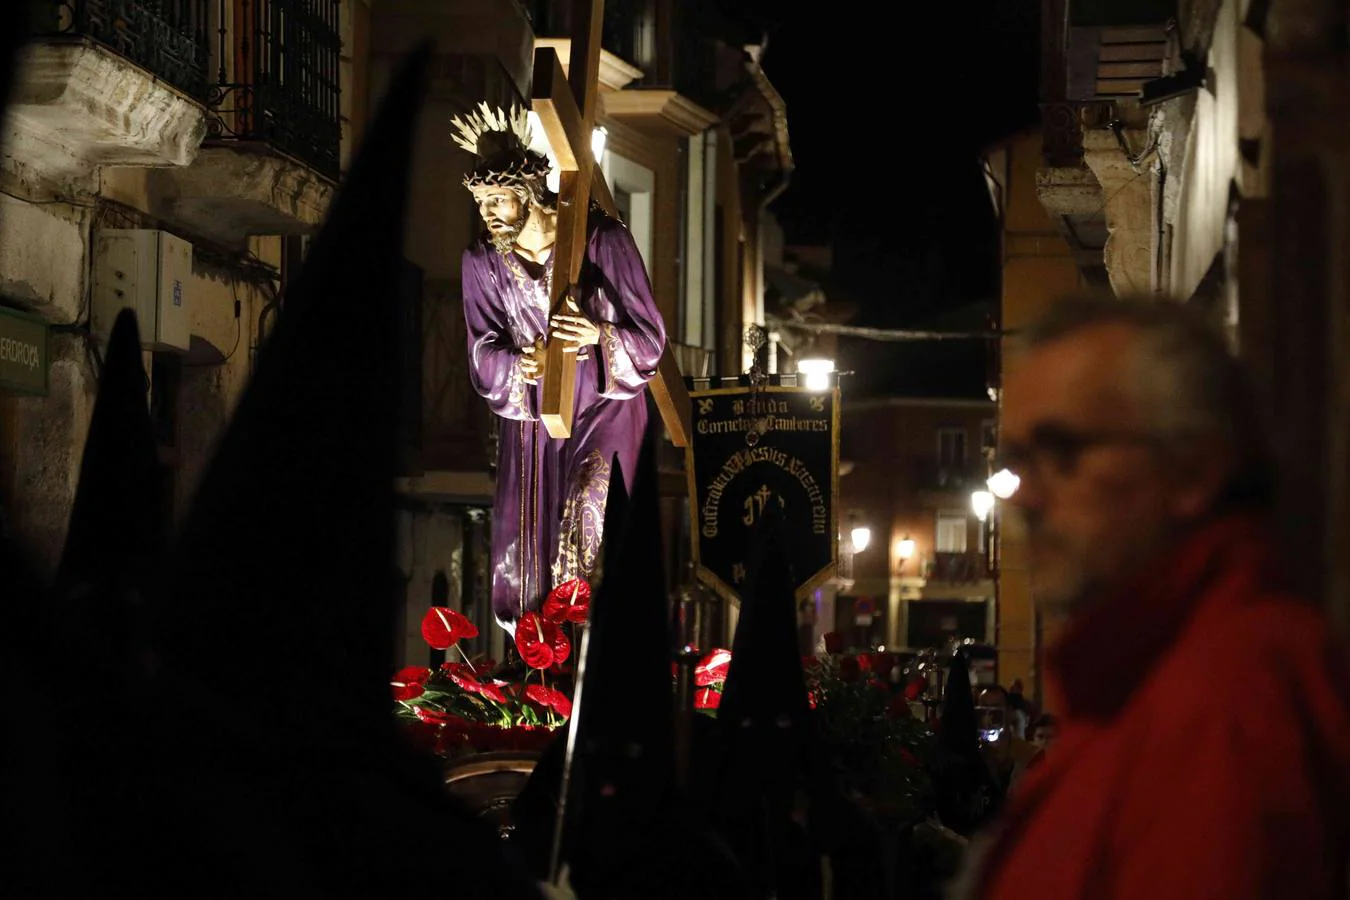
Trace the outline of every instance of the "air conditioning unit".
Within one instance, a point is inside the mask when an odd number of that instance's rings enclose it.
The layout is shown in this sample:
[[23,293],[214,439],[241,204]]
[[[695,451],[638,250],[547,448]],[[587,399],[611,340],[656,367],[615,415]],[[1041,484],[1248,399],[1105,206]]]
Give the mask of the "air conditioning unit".
[[94,333],[106,339],[117,316],[123,308],[131,308],[136,314],[142,346],[149,350],[187,352],[190,341],[188,294],[192,270],[192,245],[166,231],[143,229],[99,229],[95,231],[91,323]]

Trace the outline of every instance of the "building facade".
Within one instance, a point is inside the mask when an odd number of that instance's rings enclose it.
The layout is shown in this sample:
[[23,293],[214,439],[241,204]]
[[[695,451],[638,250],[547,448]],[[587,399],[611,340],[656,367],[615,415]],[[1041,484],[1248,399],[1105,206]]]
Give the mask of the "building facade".
[[[817,598],[817,632],[836,630],[848,645],[918,650],[945,646],[951,639],[968,639],[984,645],[1001,642],[1000,620],[992,574],[990,532],[973,510],[971,492],[983,489],[988,473],[988,453],[995,435],[995,404],[987,399],[888,396],[842,403],[840,534],[841,542],[839,584]],[[867,529],[866,545],[858,547],[858,529]]]
[[[1038,175],[1043,169],[1042,130],[1032,129],[1011,136],[987,149],[984,158],[986,177],[1000,233],[1001,282],[1000,289],[1000,318],[1003,329],[1014,333],[1059,297],[1104,282],[1105,270],[1101,264],[1101,249],[1107,235],[1104,224],[1093,219],[1090,205],[1086,203],[1072,224],[1073,244],[1064,232],[1071,226],[1051,217],[1038,197]],[[991,515],[998,597],[998,666],[1008,683],[1021,679],[1027,697],[1038,697],[1041,651],[1057,624],[1040,617],[1036,610],[1024,531],[1015,516],[1006,516],[996,499]],[[1000,354],[1000,361],[1008,359],[1007,352]]]
[[[1000,187],[1006,199],[1003,325],[1009,328],[1058,295],[1082,286],[1107,289],[1119,297],[1188,303],[1213,319],[1251,370],[1279,465],[1278,519],[1291,573],[1311,595],[1322,598],[1342,626],[1350,619],[1350,572],[1343,550],[1350,537],[1350,400],[1347,337],[1350,333],[1350,281],[1339,276],[1345,232],[1347,132],[1343,9],[1330,2],[1256,4],[1247,0],[1150,0],[1142,3],[1042,0],[1040,147],[1033,135],[1017,135],[989,155],[1006,163]],[[1002,528],[1002,591],[1035,591],[1018,568],[1017,535]],[[1046,218],[1030,210],[1026,201],[1033,187]]]

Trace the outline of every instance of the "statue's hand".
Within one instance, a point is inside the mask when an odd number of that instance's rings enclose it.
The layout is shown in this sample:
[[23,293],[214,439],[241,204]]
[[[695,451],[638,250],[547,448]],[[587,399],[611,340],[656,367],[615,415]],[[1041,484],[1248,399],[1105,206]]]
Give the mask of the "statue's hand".
[[545,343],[541,335],[534,344],[521,350],[520,367],[521,372],[527,382],[535,383],[543,369],[545,354]]
[[550,333],[552,337],[561,339],[578,347],[598,344],[600,333],[599,327],[583,314],[573,298],[568,296],[565,307],[566,313],[560,313],[553,316],[550,323]]

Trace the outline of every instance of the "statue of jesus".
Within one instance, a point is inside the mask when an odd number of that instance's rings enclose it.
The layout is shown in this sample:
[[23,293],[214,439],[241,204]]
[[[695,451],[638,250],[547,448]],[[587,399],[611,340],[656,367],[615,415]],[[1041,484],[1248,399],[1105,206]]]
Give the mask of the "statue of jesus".
[[[589,582],[600,559],[604,514],[613,461],[617,457],[629,491],[648,415],[643,389],[656,372],[666,341],[665,325],[657,309],[642,258],[627,227],[593,204],[589,214],[585,259],[578,284],[570,286],[565,311],[549,317],[558,196],[547,187],[548,157],[531,150],[527,113],[517,107],[505,112],[481,104],[478,112],[454,120],[456,142],[478,158],[466,179],[486,229],[463,253],[462,282],[471,382],[502,422],[492,528],[492,607],[497,621],[511,633],[523,612],[535,609],[552,588],[577,577]],[[551,438],[538,418],[539,384],[547,340],[564,340],[578,349],[571,438]]]

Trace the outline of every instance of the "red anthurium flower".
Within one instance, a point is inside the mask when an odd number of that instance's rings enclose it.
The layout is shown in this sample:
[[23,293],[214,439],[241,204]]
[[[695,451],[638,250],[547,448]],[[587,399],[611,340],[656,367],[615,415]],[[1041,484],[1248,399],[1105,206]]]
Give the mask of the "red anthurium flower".
[[564,717],[570,716],[572,707],[570,699],[560,691],[548,686],[537,684],[531,684],[526,687],[526,696],[531,700],[541,705],[551,708]]
[[591,594],[591,588],[584,579],[576,578],[564,582],[553,589],[543,603],[543,614],[546,619],[558,623],[565,621],[581,623],[586,621],[588,613]]
[[695,691],[695,709],[716,709],[720,706],[720,702],[722,694],[718,691],[710,687],[706,687]]
[[563,718],[570,718],[573,708],[571,698],[561,691],[553,689],[552,703],[551,704],[554,710]]
[[466,667],[455,670],[444,670],[444,673],[449,680],[462,689],[474,693],[481,693],[482,689],[482,684],[470,674]]
[[925,682],[921,679],[916,679],[911,681],[904,687],[904,695],[907,700],[916,701],[921,697],[925,688]]
[[505,704],[508,702],[506,697],[502,692],[498,684],[492,683],[482,683],[479,687],[479,693],[486,698],[500,704]]
[[816,709],[818,700],[814,691],[808,691],[808,699],[809,705],[811,709]]
[[695,669],[695,684],[699,687],[704,687],[726,679],[731,659],[731,653],[728,649],[717,648],[704,656]]
[[869,672],[873,671],[875,662],[874,654],[859,654],[856,658],[860,671]]
[[395,701],[405,701],[413,699],[423,694],[423,685],[431,673],[428,668],[420,667],[406,667],[395,674],[391,681]]
[[545,669],[565,661],[570,653],[570,643],[558,625],[531,611],[524,614],[517,623],[515,636],[517,649],[528,666],[539,669]]
[[413,708],[414,715],[421,721],[430,724],[443,724],[449,721],[449,716],[443,712],[418,706]]
[[445,607],[431,607],[424,617],[421,628],[424,639],[435,649],[444,650],[449,648],[461,638],[471,638],[479,635],[476,626],[462,614],[455,610]]

